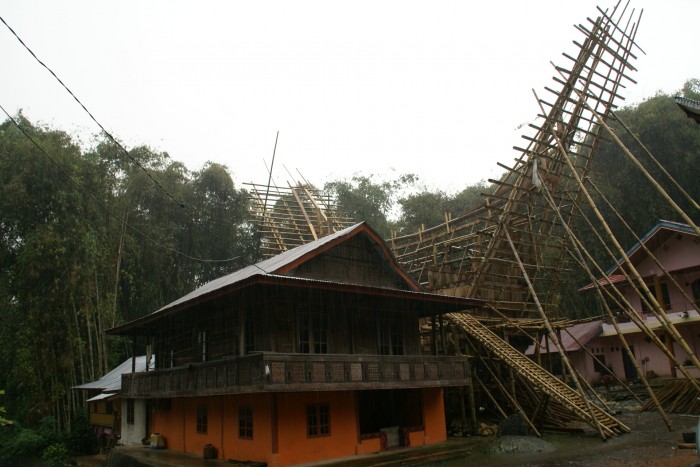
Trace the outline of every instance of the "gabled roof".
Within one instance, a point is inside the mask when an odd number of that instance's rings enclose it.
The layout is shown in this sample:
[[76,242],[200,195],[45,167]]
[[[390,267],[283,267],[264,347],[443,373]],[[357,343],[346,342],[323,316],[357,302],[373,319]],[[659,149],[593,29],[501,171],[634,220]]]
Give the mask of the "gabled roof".
[[[106,374],[99,379],[94,381],[73,387],[73,389],[95,390],[99,390],[112,393],[117,392],[121,389],[121,374],[130,373],[134,367],[134,363],[132,363],[132,358],[129,358]],[[135,372],[141,372],[146,371],[146,356],[137,356],[135,363]]]
[[284,275],[299,265],[340,243],[358,234],[365,234],[372,240],[374,244],[387,258],[398,274],[402,276],[411,289],[419,291],[420,287],[398,264],[392,253],[386,246],[383,240],[370,228],[363,222],[287,251],[214,280],[196,289],[190,293],[156,311],[156,313],[169,309],[220,289],[234,285],[256,275]]
[[[255,284],[271,284],[304,287],[333,288],[337,290],[345,290],[349,287],[356,291],[369,294],[428,300],[438,303],[460,304],[463,308],[483,303],[478,300],[425,293],[421,291],[420,285],[413,280],[399,264],[381,237],[364,222],[287,251],[214,280],[148,315],[108,330],[109,334],[125,334],[141,326],[215,296]],[[403,280],[408,290],[402,290],[358,285],[354,284],[294,277],[293,272],[297,267],[357,235],[364,235],[383,258],[395,274]]]
[[[687,224],[671,221],[661,220],[632,246],[626,252],[627,257],[635,264],[646,258],[646,253],[642,248],[642,244],[647,247],[650,251],[654,251],[659,246],[669,237],[674,233],[679,233],[692,235],[696,235],[695,230]],[[607,276],[613,274],[623,263],[623,259],[619,257],[615,264],[606,271]]]
[[[695,230],[689,225],[672,221],[661,220],[653,227],[633,245],[625,253],[633,264],[637,264],[647,257],[646,253],[642,247],[643,244],[648,250],[653,252],[658,247],[672,235],[676,233],[691,235],[696,236]],[[623,258],[618,258],[614,264],[605,271],[606,277],[599,279],[598,282],[601,286],[606,286],[621,283],[625,281],[625,277],[619,269],[623,264]],[[579,292],[587,291],[594,288],[594,284],[590,283],[579,289]]]

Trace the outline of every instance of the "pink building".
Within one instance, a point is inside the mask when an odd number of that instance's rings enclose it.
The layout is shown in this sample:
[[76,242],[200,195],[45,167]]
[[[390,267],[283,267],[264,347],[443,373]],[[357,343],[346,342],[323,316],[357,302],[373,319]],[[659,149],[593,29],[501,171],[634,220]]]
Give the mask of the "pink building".
[[[700,238],[689,225],[668,221],[660,221],[636,244],[626,252],[628,257],[664,309],[669,319],[695,354],[700,356],[700,315],[697,310],[700,299]],[[576,325],[561,331],[561,340],[574,368],[590,382],[598,382],[606,372],[601,366],[608,366],[620,380],[633,380],[637,378],[637,371],[621,344],[613,325],[604,321],[595,321]],[[637,324],[620,314],[618,325],[633,353],[639,368],[650,377],[685,377],[674,364],[640,328]],[[606,272],[606,278],[600,280],[601,286],[618,288],[636,312],[653,332],[673,353],[677,361],[683,366],[688,356],[678,343],[674,342],[622,273],[622,266],[619,262]],[[553,373],[560,373],[560,364],[556,348],[549,342],[549,353],[546,342],[543,338],[541,354],[542,363],[546,368],[551,354]],[[694,303],[689,302],[658,265],[658,261]],[[581,288],[581,293],[594,293],[594,284]],[[687,367],[691,375],[698,377],[700,373],[695,367]],[[535,354],[535,346],[531,345],[525,352],[531,356]],[[648,255],[641,243],[653,254],[654,259]],[[601,363],[594,361],[593,354]]]

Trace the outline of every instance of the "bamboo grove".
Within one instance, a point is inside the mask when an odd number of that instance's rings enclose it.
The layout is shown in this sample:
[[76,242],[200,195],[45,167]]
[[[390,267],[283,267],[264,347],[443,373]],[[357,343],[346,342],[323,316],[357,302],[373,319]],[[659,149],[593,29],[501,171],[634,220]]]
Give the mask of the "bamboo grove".
[[[134,149],[127,155],[112,143],[102,142],[84,152],[66,133],[34,126],[19,114],[14,124],[6,120],[0,127],[0,328],[1,355],[0,386],[6,389],[5,404],[13,419],[30,425],[47,416],[54,416],[60,429],[68,429],[72,413],[83,409],[83,403],[69,387],[101,377],[129,352],[125,343],[105,336],[104,331],[122,321],[146,314],[201,284],[247,263],[253,250],[250,230],[246,222],[247,196],[235,187],[228,170],[213,162],[193,173],[164,153],[156,153],[144,147]],[[229,261],[210,262],[202,260],[233,258]],[[130,158],[138,159],[145,170],[136,166]],[[150,176],[158,180],[163,189],[154,184]]]

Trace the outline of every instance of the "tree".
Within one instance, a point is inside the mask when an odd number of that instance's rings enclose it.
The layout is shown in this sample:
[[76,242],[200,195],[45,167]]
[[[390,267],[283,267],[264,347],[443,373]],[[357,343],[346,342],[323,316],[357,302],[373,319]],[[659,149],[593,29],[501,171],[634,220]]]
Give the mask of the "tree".
[[410,194],[399,199],[398,203],[401,208],[401,214],[396,224],[398,235],[413,233],[422,228],[429,228],[444,223],[446,219],[446,214],[453,218],[468,212],[484,203],[481,193],[487,192],[490,188],[482,182],[466,188],[460,192],[453,195],[449,195],[442,191],[429,191],[425,188],[419,192]]
[[[0,125],[0,315],[0,387],[7,388],[7,407],[10,417],[30,426],[51,415],[60,430],[69,429],[73,413],[83,407],[79,395],[69,387],[99,378],[124,357],[125,346],[117,338],[106,336],[105,331],[121,322],[146,315],[209,280],[248,263],[252,257],[251,230],[246,221],[247,193],[236,189],[226,166],[210,163],[194,174],[165,154],[143,146],[132,149],[128,154],[113,141],[103,140],[84,153],[64,132],[34,126],[20,114],[15,120],[19,127],[7,120]],[[211,261],[236,257],[237,261]]]
[[336,197],[340,211],[346,212],[353,218],[359,221],[365,221],[383,237],[389,237],[391,230],[391,222],[389,218],[395,206],[397,193],[400,190],[412,186],[417,178],[412,174],[403,175],[392,181],[375,182],[372,175],[367,176],[356,174],[349,180],[343,180],[333,181],[325,184],[324,189]]
[[[677,107],[671,96],[660,93],[636,106],[623,109],[617,112],[620,119],[627,125],[661,165],[688,193],[692,199],[700,200],[700,185],[696,182],[700,177],[700,127]],[[683,221],[679,215],[648,181],[638,168],[633,166],[618,146],[612,141],[602,141],[595,158],[591,178],[605,196],[624,217],[637,235],[641,235],[659,220],[663,219]],[[612,122],[615,132],[629,149],[685,212],[697,220],[697,212],[691,204],[668,179],[629,133],[619,124]],[[603,210],[615,233],[625,246],[636,242],[609,208],[604,207]],[[699,89],[699,80],[689,80],[682,89],[687,97],[692,97]],[[600,201],[599,206],[605,206],[604,202]]]

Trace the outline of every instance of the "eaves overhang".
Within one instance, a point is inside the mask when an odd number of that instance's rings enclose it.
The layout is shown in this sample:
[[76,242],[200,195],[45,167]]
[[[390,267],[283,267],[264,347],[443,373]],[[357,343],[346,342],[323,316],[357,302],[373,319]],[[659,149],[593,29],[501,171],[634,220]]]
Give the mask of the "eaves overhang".
[[[107,334],[137,336],[154,334],[159,322],[164,319],[228,294],[232,294],[242,290],[270,286],[287,288],[299,290],[309,289],[334,293],[342,293],[360,296],[403,301],[405,303],[412,303],[417,307],[425,310],[432,309],[437,313],[443,313],[486,308],[485,301],[479,299],[467,298],[416,291],[367,286],[338,282],[262,273],[250,276],[227,287],[217,288],[206,294],[201,294],[187,301],[172,304],[153,313],[108,330]],[[432,313],[422,312],[424,316]]]

